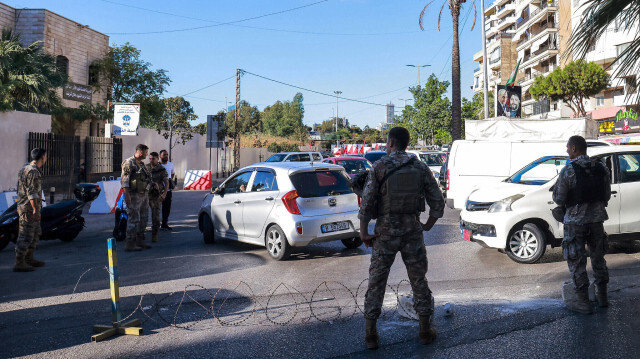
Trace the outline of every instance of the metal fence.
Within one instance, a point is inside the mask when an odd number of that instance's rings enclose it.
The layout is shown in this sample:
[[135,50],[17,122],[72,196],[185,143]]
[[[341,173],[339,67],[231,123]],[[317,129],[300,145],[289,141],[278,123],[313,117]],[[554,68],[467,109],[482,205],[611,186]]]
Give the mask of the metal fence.
[[87,137],[85,141],[85,170],[87,174],[101,174],[121,171],[122,155],[122,139],[117,138]]
[[[30,132],[28,139],[28,149],[42,148],[47,150],[47,161],[42,169],[44,176],[67,176],[78,173],[80,168],[80,140],[79,136],[65,135],[60,135],[48,133],[36,133]],[[26,161],[30,161],[29,157]]]

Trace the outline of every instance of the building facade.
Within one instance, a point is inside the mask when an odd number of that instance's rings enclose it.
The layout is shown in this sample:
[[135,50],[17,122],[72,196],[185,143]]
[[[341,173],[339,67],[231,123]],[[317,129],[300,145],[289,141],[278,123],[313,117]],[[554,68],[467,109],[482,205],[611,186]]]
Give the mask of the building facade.
[[[489,89],[495,89],[496,84],[505,84],[519,58],[520,64],[515,83],[522,87],[522,118],[555,118],[570,117],[574,114],[569,107],[562,104],[562,101],[536,100],[529,94],[529,89],[534,82],[536,77],[549,75],[555,68],[560,67],[573,60],[572,54],[568,53],[569,41],[574,29],[579,25],[584,13],[586,0],[497,0],[484,10],[485,18],[489,75]],[[585,106],[590,116],[595,120],[615,117],[616,113],[630,105],[631,100],[626,95],[636,93],[637,74],[620,78],[612,78],[611,87],[587,101]],[[599,64],[611,74],[617,69],[610,66],[615,58],[628,44],[639,31],[638,23],[630,24],[615,22],[606,32],[604,36],[592,45],[585,59]],[[481,50],[475,54],[473,59],[479,62],[479,67],[474,73],[473,91],[483,91],[483,57]]]
[[[77,108],[86,103],[97,105],[107,106],[106,84],[102,84],[103,91],[94,92],[92,85],[98,80],[95,71],[92,71],[92,65],[95,61],[104,57],[109,51],[109,37],[84,25],[71,20],[45,9],[16,9],[0,2],[0,28],[8,28],[20,37],[23,47],[36,41],[41,41],[44,51],[54,56],[59,70],[67,73],[69,82],[65,89],[57,90],[64,106],[70,108]],[[104,122],[89,119],[79,124],[76,130],[76,135],[83,136],[104,136]]]

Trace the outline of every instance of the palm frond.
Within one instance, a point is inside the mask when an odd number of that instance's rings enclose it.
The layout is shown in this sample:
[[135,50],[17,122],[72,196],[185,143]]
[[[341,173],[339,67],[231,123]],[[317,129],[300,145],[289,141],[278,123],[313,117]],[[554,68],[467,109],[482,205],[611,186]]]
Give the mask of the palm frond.
[[425,5],[420,14],[419,19],[419,25],[420,29],[424,31],[423,22],[424,15],[429,5],[434,1],[436,0],[432,0],[426,5]]
[[474,18],[473,23],[470,30],[472,31],[474,29],[477,17],[477,9],[475,1],[472,1],[474,9]]
[[441,7],[438,18],[438,31],[440,31],[440,29],[441,17],[444,6],[446,3],[445,1]]

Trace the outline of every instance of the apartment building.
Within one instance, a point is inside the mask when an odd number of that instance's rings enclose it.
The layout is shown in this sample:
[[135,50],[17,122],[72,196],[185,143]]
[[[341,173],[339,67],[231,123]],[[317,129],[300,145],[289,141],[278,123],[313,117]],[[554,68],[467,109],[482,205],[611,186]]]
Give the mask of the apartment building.
[[[486,8],[484,13],[485,17],[485,28],[487,40],[488,74],[489,89],[494,88],[499,84],[505,84],[517,62],[517,54],[513,45],[512,38],[515,33],[517,16],[516,11],[516,0],[496,0],[493,4]],[[483,65],[484,58],[482,49],[474,54],[473,60],[478,61],[479,65],[474,72],[474,83],[472,88],[476,92],[482,91],[484,82]]]
[[[552,118],[571,117],[574,113],[560,101],[555,102],[547,100],[537,101],[530,95],[529,90],[536,77],[549,75],[555,68],[560,67],[573,60],[572,54],[566,53],[572,32],[579,24],[583,16],[585,0],[497,0],[485,10],[487,46],[489,61],[489,87],[494,89],[496,84],[504,84],[517,60],[504,61],[515,58],[521,61],[516,81],[522,88],[522,118]],[[637,74],[611,80],[611,87],[592,98],[585,104],[587,110],[594,120],[614,118],[618,111],[629,106],[631,101],[626,95],[635,93],[638,81]],[[638,23],[630,24],[615,22],[601,39],[591,46],[585,60],[599,63],[611,74],[616,68],[610,66],[615,58],[628,44],[639,30]],[[479,62],[479,67],[474,74],[473,91],[482,91],[482,50],[474,55],[474,60]],[[498,32],[513,18],[513,28],[509,25],[504,33]],[[505,55],[506,49],[511,49],[510,57]],[[501,52],[496,53],[496,48],[500,48]]]
[[[65,107],[76,108],[85,103],[107,106],[107,96],[105,92],[94,92],[91,86],[96,79],[95,72],[91,71],[93,62],[105,56],[109,50],[109,37],[93,29],[45,9],[16,9],[0,2],[0,28],[7,28],[19,35],[23,45],[27,45],[37,41],[42,41],[43,50],[56,57],[56,63],[60,71],[64,71],[68,75],[69,83],[65,88],[57,90]],[[99,121],[84,121],[75,133],[80,136],[104,136],[104,124]]]

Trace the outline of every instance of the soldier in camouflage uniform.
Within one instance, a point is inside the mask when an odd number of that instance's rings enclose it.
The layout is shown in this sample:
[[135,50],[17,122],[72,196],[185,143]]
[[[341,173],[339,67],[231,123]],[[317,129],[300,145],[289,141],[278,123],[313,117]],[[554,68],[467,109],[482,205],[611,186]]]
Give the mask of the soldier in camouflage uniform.
[[[566,213],[564,217],[564,238],[562,243],[563,255],[567,262],[579,300],[566,302],[568,309],[585,314],[593,313],[589,302],[588,293],[589,280],[586,269],[587,255],[585,248],[585,244],[589,246],[592,267],[598,294],[597,298],[599,306],[604,307],[608,306],[607,291],[607,284],[609,280],[608,271],[604,257],[608,246],[606,234],[602,223],[609,218],[605,208],[611,196],[611,175],[609,170],[601,161],[593,161],[586,155],[587,145],[585,139],[579,136],[572,136],[567,143],[567,152],[573,163],[565,166],[560,173],[553,192],[553,200],[560,206],[566,207]],[[586,170],[592,171],[595,178],[594,182],[587,179],[577,179],[586,177]]]
[[146,248],[152,247],[144,243],[145,238],[144,233],[148,220],[148,192],[151,186],[151,175],[143,161],[147,157],[148,151],[148,147],[143,144],[138,144],[135,155],[125,160],[122,164],[121,185],[123,189],[127,211],[128,218],[126,240],[125,251],[139,251]]
[[159,163],[159,156],[157,152],[152,152],[150,155],[150,163],[146,165],[148,170],[151,174],[151,187],[149,193],[149,205],[151,209],[152,217],[152,242],[158,242],[158,231],[160,227],[163,202],[167,194],[169,187],[169,179],[168,174],[163,165]]
[[41,168],[45,164],[47,159],[46,150],[38,148],[31,150],[31,156],[32,162],[24,166],[18,173],[17,196],[17,208],[19,216],[19,233],[15,248],[16,256],[16,261],[13,270],[17,272],[24,272],[33,271],[35,267],[39,267],[44,266],[44,262],[34,259],[33,254],[39,238],[41,234],[40,213],[42,207],[41,188],[42,175]]
[[[366,321],[365,342],[370,350],[378,347],[377,319],[380,315],[389,272],[397,253],[400,252],[407,271],[414,295],[414,307],[420,318],[420,330],[419,335],[421,344],[430,344],[435,338],[436,332],[430,323],[434,308],[433,299],[427,282],[426,275],[428,264],[422,231],[429,231],[438,219],[443,216],[445,202],[430,168],[420,160],[410,157],[405,151],[409,141],[409,133],[405,128],[397,127],[390,130],[387,143],[387,156],[375,162],[369,174],[362,196],[361,208],[359,213],[361,238],[367,247],[373,246],[369,275],[368,289],[366,293],[364,314]],[[430,208],[429,218],[425,224],[420,223],[420,213],[425,210],[425,199]],[[377,217],[374,236],[368,233],[368,225],[371,219]]]

